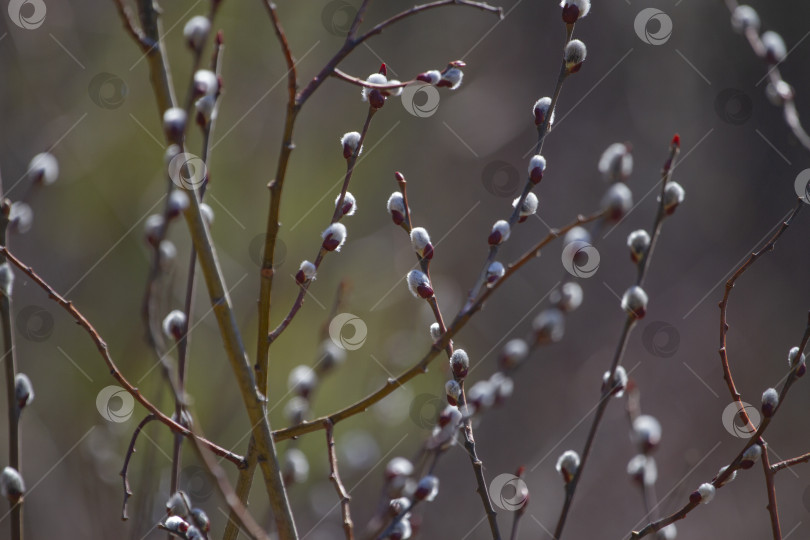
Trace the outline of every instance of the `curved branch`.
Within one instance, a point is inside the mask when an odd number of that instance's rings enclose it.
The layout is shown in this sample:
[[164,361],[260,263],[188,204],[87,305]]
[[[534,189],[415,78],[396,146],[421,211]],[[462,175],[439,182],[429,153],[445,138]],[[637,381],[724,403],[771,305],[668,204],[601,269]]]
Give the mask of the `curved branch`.
[[485,290],[471,309],[458,314],[441,339],[434,343],[426,355],[415,365],[395,378],[389,378],[385,385],[365,398],[343,409],[326,416],[273,432],[275,441],[284,440],[323,429],[325,421],[329,420],[334,424],[363,412],[415,377],[426,372],[429,365],[447,346],[452,338],[463,328],[475,313],[481,309],[488,298],[505,282],[523,266],[536,258],[540,251],[553,241],[573,228],[597,220],[605,214],[603,210],[586,217],[581,215],[575,220],[559,230],[551,230],[547,236],[508,267],[503,277]]
[[[108,346],[91,323],[77,310],[71,301],[66,300],[60,295],[29,266],[27,266],[14,256],[6,247],[0,246],[0,255],[5,256],[9,262],[19,269],[48,294],[48,296],[70,314],[79,325],[87,332],[94,343],[116,381],[143,406],[161,422],[175,432],[188,437],[193,437],[193,433],[164,414],[145,397],[141,394],[139,390],[124,377],[110,356]],[[234,463],[239,467],[243,467],[245,463],[244,458],[225,449],[206,439],[198,439],[201,443],[215,454]]]

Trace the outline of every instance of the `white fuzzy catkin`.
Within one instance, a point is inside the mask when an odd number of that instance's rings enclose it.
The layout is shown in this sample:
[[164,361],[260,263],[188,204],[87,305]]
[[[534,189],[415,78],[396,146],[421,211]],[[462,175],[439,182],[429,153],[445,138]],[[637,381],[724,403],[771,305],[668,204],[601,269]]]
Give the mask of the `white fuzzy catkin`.
[[780,34],[772,31],[767,31],[762,34],[761,39],[766,51],[766,55],[769,60],[775,63],[783,62],[787,54],[787,48],[783,39]]
[[[537,196],[533,192],[529,192],[523,202],[520,208],[520,217],[527,217],[535,214],[537,211],[539,203]],[[520,196],[513,201],[513,208],[516,208],[520,200]]]
[[192,49],[196,51],[201,49],[209,33],[211,25],[209,19],[204,16],[194,16],[188,21],[184,27],[183,33],[186,41]]
[[306,280],[311,280],[315,278],[316,274],[316,268],[314,264],[308,260],[304,260],[300,265],[299,270],[302,273]]
[[716,491],[715,487],[709,483],[704,483],[699,486],[697,491],[700,496],[700,504],[706,504],[710,503],[713,499],[715,495]]
[[583,298],[583,291],[581,286],[576,282],[566,282],[552,292],[549,299],[560,309],[565,312],[570,312],[575,310],[582,304]]
[[558,459],[556,465],[556,469],[563,477],[565,483],[569,483],[577,472],[580,465],[580,458],[576,451],[570,450],[566,450]]
[[487,268],[486,278],[487,282],[491,284],[494,283],[505,275],[505,268],[502,263],[497,261],[493,261]]
[[215,96],[219,90],[219,85],[217,77],[213,71],[205,69],[201,69],[194,73],[193,81],[195,92],[200,96]]
[[445,83],[449,85],[450,90],[454,90],[458,89],[462,82],[463,78],[463,73],[460,69],[456,68],[451,68],[444,73],[441,80]]
[[551,343],[560,341],[563,336],[565,328],[565,318],[563,312],[556,308],[550,308],[541,311],[533,321],[532,325],[538,343]]
[[323,247],[329,251],[335,251],[339,252],[346,241],[347,233],[346,227],[341,223],[337,222],[329,225],[326,230],[322,233]]
[[646,313],[648,302],[648,296],[644,290],[641,287],[634,285],[627,290],[622,297],[621,306],[625,312],[638,318],[643,318]]
[[758,31],[760,27],[760,19],[756,11],[751,6],[745,5],[738,5],[732,13],[732,26],[734,30],[740,33],[751,27],[754,31]]
[[578,10],[578,18],[585,17],[589,12],[591,5],[591,0],[561,0],[560,7],[564,9],[571,7],[576,7]]
[[[352,216],[356,213],[357,207],[356,199],[351,193],[347,191],[344,196],[341,212],[344,215],[348,216]],[[336,207],[340,199],[340,195],[338,195],[335,201]]]
[[362,151],[362,147],[358,152],[357,150],[359,143],[360,145],[361,136],[359,132],[347,132],[341,137],[340,142],[343,149],[344,157],[348,159],[356,150],[359,156]]
[[171,340],[176,340],[180,339],[185,331],[187,320],[185,313],[182,311],[176,309],[167,314],[162,323],[162,328],[165,336]]
[[34,156],[29,163],[27,175],[32,182],[41,182],[45,185],[51,185],[58,179],[59,171],[59,167],[58,162],[52,154],[46,152],[40,153]]
[[412,270],[407,274],[406,279],[410,292],[416,297],[428,298],[434,295],[433,293],[430,282],[426,274],[418,270]]
[[564,51],[564,57],[567,69],[570,70],[582,64],[586,58],[587,54],[587,49],[585,45],[581,40],[573,39],[566,44]]
[[[365,82],[379,85],[383,85],[388,83],[387,77],[380,73],[374,73],[369,75]],[[361,97],[364,102],[368,100],[368,96],[372,89],[364,86],[361,91]]]
[[622,181],[628,177],[632,172],[633,168],[633,158],[628,146],[622,143],[612,143],[601,155],[598,165],[598,170],[602,174],[604,179],[611,182]]
[[550,97],[543,97],[536,102],[533,107],[533,113],[536,125],[542,125],[548,117],[548,126],[551,127],[554,121],[554,111],[551,111],[550,119],[548,116],[552,101]]
[[629,233],[627,240],[627,245],[631,253],[631,257],[634,262],[639,262],[644,256],[649,248],[651,239],[649,234],[643,228]]

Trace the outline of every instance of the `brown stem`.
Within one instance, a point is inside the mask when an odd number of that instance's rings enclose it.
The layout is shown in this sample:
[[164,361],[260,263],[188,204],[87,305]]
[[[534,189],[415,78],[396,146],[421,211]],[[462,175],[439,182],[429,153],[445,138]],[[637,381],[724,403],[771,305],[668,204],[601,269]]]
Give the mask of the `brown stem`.
[[343,519],[343,527],[345,534],[347,540],[353,540],[353,524],[350,512],[350,504],[351,498],[345,488],[341,481],[338,470],[337,458],[335,450],[335,443],[333,433],[333,424],[328,418],[325,422],[324,427],[326,434],[327,446],[330,468],[330,474],[329,479],[334,485],[340,501]]
[[122,469],[119,474],[122,478],[123,491],[122,520],[128,520],[129,518],[127,511],[128,500],[133,494],[129,485],[128,474],[129,465],[132,457],[135,452],[135,445],[138,437],[145,426],[151,421],[158,419],[154,414],[149,414],[140,422],[134,431],[127,449]]
[[[15,387],[16,383],[17,365],[11,309],[11,293],[12,285],[9,283],[8,294],[0,291],[0,323],[2,327],[3,340],[2,359],[5,369],[5,376],[7,397],[9,466],[22,475],[22,465],[20,457],[20,421],[21,409],[16,397]],[[11,506],[10,535],[13,540],[23,540],[23,497]],[[9,218],[12,202],[4,198],[0,203],[0,245],[7,246]],[[6,264],[6,257],[0,253],[0,264]],[[0,184],[0,192],[3,190]]]
[[806,453],[806,454],[775,463],[771,467],[773,472],[775,473],[787,468],[800,464],[810,462],[810,453]]
[[[60,295],[29,266],[27,266],[13,255],[6,247],[0,245],[0,256],[5,256],[8,261],[30,278],[34,283],[45,291],[49,297],[63,308],[89,335],[110,370],[110,373],[123,388],[137,401],[159,420],[173,431],[180,433],[187,437],[193,437],[192,432],[165,415],[145,397],[141,394],[139,390],[124,377],[110,356],[108,346],[91,323],[78,311],[71,301],[66,300]],[[232,462],[240,467],[244,467],[244,458],[221,447],[206,439],[199,440],[215,454]]]
[[575,220],[559,230],[555,229],[549,232],[545,238],[507,267],[503,277],[485,290],[476,302],[472,309],[459,313],[449,326],[443,337],[433,344],[428,352],[419,362],[397,377],[389,379],[380,389],[361,400],[341,410],[320,418],[273,432],[276,441],[285,440],[323,429],[323,422],[328,419],[335,424],[345,419],[366,411],[369,407],[383,399],[404,384],[417,376],[426,372],[429,365],[446,347],[452,338],[467,324],[474,314],[482,308],[488,298],[504,283],[523,266],[536,258],[538,253],[555,239],[577,226],[592,222],[602,217],[604,212],[600,211],[587,217],[581,215]]
[[[551,127],[551,121],[561,92],[562,86],[568,74],[565,63],[563,58],[555,88],[548,111],[542,124],[536,128],[539,134],[532,154],[539,154],[542,150],[544,140]],[[471,308],[486,283],[486,279],[488,268],[495,260],[499,251],[499,245],[494,245],[489,247],[489,253],[477,280],[469,292],[466,304],[463,309],[467,310]],[[528,194],[535,185],[529,177],[508,221],[510,228],[514,226],[520,215],[520,210]],[[564,48],[572,37],[574,25],[567,25],[567,33]]]
[[720,312],[720,347],[719,352],[725,380],[730,394],[733,400],[738,403],[740,417],[753,431],[756,427],[751,422],[733,379],[730,366],[727,348],[727,335],[729,328],[727,321],[727,310],[729,297],[736,282],[762,255],[773,251],[776,242],[787,229],[804,205],[800,198],[794,209],[788,218],[782,222],[778,229],[765,244],[762,248],[754,252],[739,266],[726,283],[724,295],[719,304]]
[[773,536],[774,540],[782,540],[781,528],[779,518],[774,480],[774,473],[771,467],[768,452],[768,444],[762,443],[762,453],[761,457],[766,484],[768,499],[768,510],[771,523]]

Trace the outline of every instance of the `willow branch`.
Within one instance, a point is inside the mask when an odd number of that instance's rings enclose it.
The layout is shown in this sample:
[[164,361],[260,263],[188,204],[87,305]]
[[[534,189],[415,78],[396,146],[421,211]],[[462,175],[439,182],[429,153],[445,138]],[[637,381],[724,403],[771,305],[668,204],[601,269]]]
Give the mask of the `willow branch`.
[[122,478],[123,491],[122,520],[128,520],[129,518],[127,511],[128,500],[133,494],[130,487],[128,479],[128,471],[130,462],[132,457],[135,452],[135,445],[138,437],[143,429],[149,422],[158,419],[154,414],[149,414],[140,422],[134,431],[127,449],[122,469],[119,474]]
[[[6,292],[0,291],[0,321],[3,337],[2,360],[4,365],[7,399],[8,429],[8,465],[22,475],[22,466],[20,456],[20,421],[21,409],[16,397],[15,389],[17,370],[17,363],[11,312],[11,294],[12,286],[10,281]],[[10,526],[12,540],[23,540],[23,497],[19,501],[13,504],[10,511],[11,515]],[[0,203],[0,245],[7,247],[9,218],[12,203],[7,199],[3,199]],[[6,264],[6,257],[0,252],[0,264]],[[2,185],[0,185],[0,192],[2,192]]]
[[335,443],[333,433],[333,425],[328,419],[324,426],[326,433],[327,446],[330,468],[330,474],[329,479],[334,485],[340,501],[343,519],[343,527],[345,534],[347,540],[353,540],[353,524],[350,513],[350,502],[351,498],[345,488],[341,481],[338,470],[337,458],[335,450]]
[[780,525],[774,480],[774,473],[771,468],[767,444],[762,443],[762,455],[761,457],[766,484],[768,499],[768,510],[771,523],[773,536],[774,540],[782,540],[781,525]]
[[727,321],[727,311],[729,298],[737,280],[763,255],[772,251],[777,241],[787,229],[805,204],[799,199],[795,207],[788,218],[782,221],[779,227],[762,248],[754,252],[739,266],[726,283],[724,295],[719,304],[720,312],[720,347],[719,352],[725,380],[730,394],[733,400],[738,403],[740,419],[747,424],[752,431],[756,428],[752,423],[745,409],[740,394],[735,385],[730,367],[727,345],[727,335],[729,328]]
[[[563,58],[551,102],[543,122],[537,128],[538,136],[533,151],[535,155],[541,152],[545,138],[551,128],[551,124],[563,84],[569,73],[566,68],[565,59]],[[477,280],[469,292],[464,310],[470,309],[486,283],[488,267],[496,260],[500,245],[490,245],[488,257],[487,257]],[[535,185],[529,177],[521,194],[508,220],[509,228],[513,227],[519,218],[521,209],[526,198]],[[563,49],[572,38],[574,25],[567,25],[567,34]]]
[[[8,261],[30,278],[34,283],[45,291],[49,297],[64,309],[89,335],[105,362],[115,380],[139,403],[143,406],[161,422],[175,432],[180,433],[187,437],[193,437],[192,432],[164,414],[140,393],[139,389],[130,383],[122,374],[110,356],[108,347],[95,328],[76,308],[71,301],[66,300],[60,295],[29,266],[27,266],[14,256],[6,247],[0,246],[0,255],[6,257]],[[200,439],[200,442],[215,454],[232,462],[241,468],[244,464],[244,458],[221,447],[206,439]]]
[[395,378],[390,378],[380,389],[352,405],[328,415],[274,432],[273,434],[276,441],[284,440],[323,429],[325,420],[330,420],[334,424],[363,412],[415,377],[424,373],[435,358],[445,349],[452,339],[484,305],[486,301],[494,292],[523,266],[536,258],[540,251],[553,241],[575,227],[595,221],[604,215],[603,210],[586,217],[581,215],[572,222],[560,229],[551,230],[542,240],[507,267],[504,276],[485,290],[470,310],[458,314],[440,339],[436,341],[418,363]]

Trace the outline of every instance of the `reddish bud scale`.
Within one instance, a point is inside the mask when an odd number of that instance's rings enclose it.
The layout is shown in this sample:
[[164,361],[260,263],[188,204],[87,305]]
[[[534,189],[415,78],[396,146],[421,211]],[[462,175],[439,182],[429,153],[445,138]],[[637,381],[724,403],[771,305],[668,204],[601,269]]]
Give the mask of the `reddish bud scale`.
[[342,210],[341,210],[344,215],[348,214],[352,210],[353,206],[353,204],[344,200],[344,202],[342,206]]
[[325,250],[330,251],[334,251],[338,247],[339,247],[341,242],[337,239],[331,234],[324,239],[322,246]]
[[680,138],[679,134],[675,134],[673,137],[671,142],[672,146],[677,147],[675,148],[680,148]]
[[300,285],[302,285],[308,281],[306,276],[302,269],[300,270],[296,273],[295,278],[296,282]]
[[762,405],[762,412],[764,417],[768,418],[772,417],[775,412],[776,408],[772,405],[768,403]]
[[353,151],[349,145],[344,144],[343,149],[343,156],[345,159],[349,159],[352,155]]
[[445,79],[441,79],[436,85],[436,87],[440,88],[445,87],[452,87],[453,85],[452,83]]
[[528,217],[529,216],[520,216],[518,219],[518,223],[522,223],[526,221]]
[[378,89],[372,89],[369,93],[369,100],[370,106],[374,109],[378,109],[382,108],[385,103],[385,97],[382,92]]
[[532,183],[536,185],[539,184],[543,177],[543,170],[539,167],[535,167],[530,174],[530,179]]
[[[440,427],[445,427],[451,421],[452,417],[450,414],[447,414],[443,411],[439,416],[437,423]],[[457,403],[453,399],[454,403],[449,403],[455,406]],[[449,395],[448,397],[448,402],[452,399]]]
[[502,241],[502,234],[498,231],[494,231],[489,235],[488,239],[488,243],[493,246],[495,245],[499,245]]
[[796,376],[798,377],[802,377],[806,372],[806,364],[802,363],[798,368],[796,371]]
[[430,76],[426,73],[422,73],[417,76],[415,80],[423,82],[429,83],[432,81],[431,80]]
[[702,499],[702,495],[697,491],[693,491],[690,495],[689,499],[691,504],[695,504],[695,505],[700,503]]
[[426,299],[433,297],[434,293],[433,289],[429,285],[423,284],[417,285],[417,293],[421,298]]
[[572,24],[576,23],[579,17],[580,13],[579,8],[575,5],[568,4],[563,7],[562,14],[562,20],[567,24]]
[[746,470],[752,468],[755,463],[753,460],[744,460],[746,459],[742,460],[740,464],[740,468]]
[[582,65],[582,62],[579,63],[574,65],[569,68],[568,71],[569,74],[577,73],[581,68],[583,64]]
[[395,225],[401,225],[405,220],[405,218],[403,214],[398,211],[392,209],[391,213],[392,221],[393,221]]
[[405,180],[404,175],[401,173],[397,171],[396,173],[395,171],[395,177],[397,181],[401,183],[406,181]]
[[447,395],[447,401],[449,405],[454,406],[458,406],[458,401],[451,397],[452,396]]
[[224,34],[222,30],[219,30],[216,35],[215,40],[215,42],[217,46],[221,46],[223,44],[224,40]]
[[387,77],[387,67],[385,63],[382,63],[379,70],[379,73]]
[[536,126],[540,126],[544,123],[545,119],[545,114],[540,110],[536,108],[534,111],[535,118],[535,122]]
[[432,245],[433,244],[428,243],[423,250],[422,257],[423,259],[430,260],[433,258],[434,254],[434,249]]

